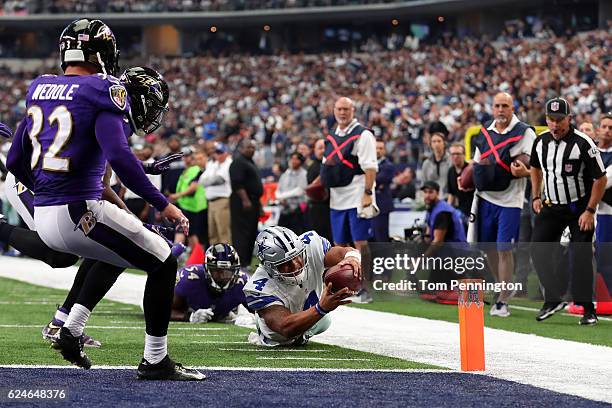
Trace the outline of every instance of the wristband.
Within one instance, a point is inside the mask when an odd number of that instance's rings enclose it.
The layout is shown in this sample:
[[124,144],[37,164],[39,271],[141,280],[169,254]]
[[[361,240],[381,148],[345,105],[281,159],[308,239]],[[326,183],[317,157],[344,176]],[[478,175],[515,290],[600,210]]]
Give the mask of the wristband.
[[538,197],[534,197],[532,200],[532,203],[536,201],[537,200],[541,200],[541,197],[540,196],[536,196]]
[[591,207],[587,207],[586,210],[588,212],[592,214],[595,214],[596,210],[595,209]]
[[318,302],[315,306],[315,309],[317,313],[321,316],[324,316],[328,314],[329,312],[324,310],[320,305]]
[[352,251],[349,251],[345,254],[344,259],[351,257],[357,258],[359,263],[361,263],[361,255],[359,251],[355,250],[350,250]]

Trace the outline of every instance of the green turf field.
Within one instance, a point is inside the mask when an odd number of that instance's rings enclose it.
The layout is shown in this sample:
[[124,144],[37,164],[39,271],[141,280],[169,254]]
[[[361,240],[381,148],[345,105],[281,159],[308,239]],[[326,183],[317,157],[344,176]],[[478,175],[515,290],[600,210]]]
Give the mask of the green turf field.
[[[484,305],[485,327],[537,335],[557,339],[562,339],[607,346],[612,346],[612,321],[600,319],[598,324],[594,326],[578,326],[579,316],[575,315],[569,316],[559,313],[542,322],[535,321],[536,311],[513,308],[513,306],[524,308],[540,309],[542,302],[519,298],[514,298],[509,301],[511,316],[505,318],[489,316],[490,305]],[[374,293],[374,303],[350,306],[405,315],[452,322],[458,322],[457,306],[439,304],[422,300],[415,296],[397,296],[381,293]]]
[[[250,330],[231,325],[214,323],[196,325],[188,323],[171,322],[169,333],[169,351],[175,360],[190,365],[215,367],[283,367],[401,369],[417,368],[422,369],[438,367],[326,345],[310,343],[304,347],[270,349],[258,348],[247,343],[246,339]],[[36,364],[47,365],[68,364],[41,338],[41,329],[51,318],[57,304],[63,301],[66,291],[51,289],[0,277],[0,364]],[[101,349],[86,348],[87,352],[95,365],[137,365],[141,359],[144,340],[144,319],[138,306],[103,300],[98,306],[89,320],[87,333],[104,343]]]

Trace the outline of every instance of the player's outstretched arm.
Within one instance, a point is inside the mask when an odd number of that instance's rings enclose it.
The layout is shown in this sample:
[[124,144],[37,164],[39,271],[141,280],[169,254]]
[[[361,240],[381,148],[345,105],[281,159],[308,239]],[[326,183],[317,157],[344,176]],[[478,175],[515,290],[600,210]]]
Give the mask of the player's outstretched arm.
[[302,312],[293,313],[286,307],[278,305],[273,305],[258,311],[258,315],[265,320],[266,324],[270,329],[286,338],[293,338],[302,334],[320,320],[324,316],[328,313],[334,310],[339,306],[350,302],[345,299],[353,295],[347,287],[335,293],[331,293],[331,283],[323,289],[319,303]]
[[354,277],[361,279],[361,255],[355,248],[349,247],[334,246],[325,254],[324,265],[326,269],[337,265],[341,266],[346,265],[350,265],[353,267]]

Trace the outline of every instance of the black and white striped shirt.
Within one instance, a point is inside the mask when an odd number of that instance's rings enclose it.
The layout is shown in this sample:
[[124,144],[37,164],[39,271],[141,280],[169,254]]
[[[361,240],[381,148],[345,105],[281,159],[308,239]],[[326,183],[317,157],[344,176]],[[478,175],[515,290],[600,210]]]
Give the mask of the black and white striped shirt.
[[541,169],[543,173],[544,197],[553,204],[567,204],[589,196],[591,192],[593,181],[605,175],[605,169],[598,149],[589,136],[577,130],[572,126],[566,136],[559,140],[555,140],[550,131],[543,132],[534,143],[530,161],[531,166]]

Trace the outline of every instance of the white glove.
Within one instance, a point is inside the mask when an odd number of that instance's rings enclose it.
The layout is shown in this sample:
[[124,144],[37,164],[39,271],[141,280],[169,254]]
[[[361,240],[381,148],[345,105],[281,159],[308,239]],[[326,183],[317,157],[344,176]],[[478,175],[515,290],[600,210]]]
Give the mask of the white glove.
[[247,313],[249,314],[239,314],[236,318],[234,324],[237,326],[249,328],[255,328],[255,319],[253,314]]
[[357,213],[359,218],[370,219],[376,217],[380,212],[379,208],[373,198],[372,204],[367,207],[362,207],[361,203],[359,203],[357,209]]
[[214,314],[214,312],[211,307],[207,309],[199,309],[193,312],[190,316],[189,321],[192,323],[205,323],[209,321],[213,318]]

